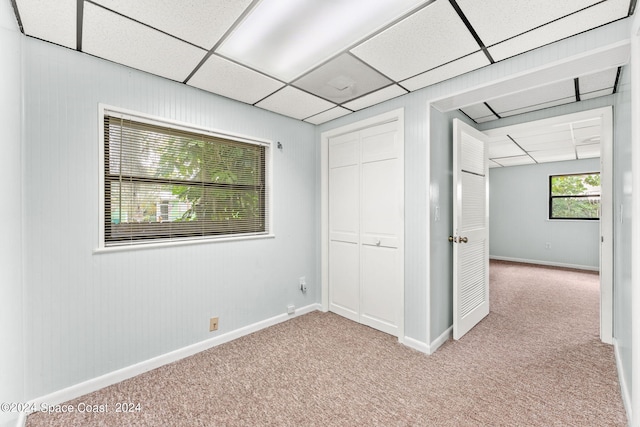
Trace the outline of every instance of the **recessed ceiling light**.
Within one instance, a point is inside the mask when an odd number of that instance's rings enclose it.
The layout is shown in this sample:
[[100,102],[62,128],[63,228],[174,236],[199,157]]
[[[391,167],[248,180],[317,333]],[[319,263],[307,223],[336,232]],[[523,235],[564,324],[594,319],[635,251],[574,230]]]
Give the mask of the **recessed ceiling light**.
[[372,34],[411,11],[421,4],[431,2],[434,0],[405,0],[383,1],[357,0],[327,0],[311,1],[289,0],[262,0],[217,49],[217,53],[288,82]]

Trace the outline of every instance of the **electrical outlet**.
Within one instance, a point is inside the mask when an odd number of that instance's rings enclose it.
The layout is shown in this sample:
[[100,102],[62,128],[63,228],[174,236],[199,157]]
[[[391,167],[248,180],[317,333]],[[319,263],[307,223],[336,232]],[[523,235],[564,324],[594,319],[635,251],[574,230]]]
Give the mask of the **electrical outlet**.
[[303,292],[303,293],[307,291],[306,279],[305,276],[303,276],[299,278],[299,283],[301,292]]
[[292,304],[287,306],[287,313],[290,314],[295,314],[295,306]]
[[210,318],[210,331],[214,331],[218,330],[218,317],[214,317]]

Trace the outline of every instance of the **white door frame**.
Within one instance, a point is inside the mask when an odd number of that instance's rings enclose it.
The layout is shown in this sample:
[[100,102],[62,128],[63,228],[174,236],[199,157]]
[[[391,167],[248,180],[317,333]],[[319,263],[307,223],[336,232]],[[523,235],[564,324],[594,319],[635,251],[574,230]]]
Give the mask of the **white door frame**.
[[[528,89],[538,87],[583,75],[628,64],[631,48],[629,40],[623,40],[609,45],[546,64],[511,75],[482,83],[476,86],[467,88],[451,94],[428,100],[426,107],[426,134],[430,135],[431,120],[430,113],[432,107],[442,112],[448,112],[471,105],[519,92]],[[427,314],[427,343],[435,343],[430,346],[435,350],[439,346],[432,339],[430,329],[430,318]],[[429,298],[432,284],[428,277],[427,288],[427,307],[432,306]],[[426,168],[426,176],[430,177],[430,153],[427,149]],[[431,270],[429,249],[427,245],[427,268]],[[633,300],[640,305],[640,294]],[[430,230],[427,229],[427,242],[431,236]],[[640,330],[635,336],[639,338],[633,342],[640,341]],[[640,391],[640,371],[637,382]],[[634,169],[635,175],[640,174],[639,169]],[[609,316],[612,322],[612,306]],[[636,204],[640,211],[640,202]],[[636,276],[640,281],[640,272]],[[633,126],[639,126],[634,121]],[[640,237],[640,231],[635,233]],[[640,368],[633,371],[638,372]],[[639,248],[635,253],[640,252]]]
[[[333,137],[393,121],[398,121],[398,137],[404,147],[404,109],[397,109],[392,111],[350,124],[326,131],[321,133],[321,241],[321,297],[322,311],[327,312],[329,308],[329,160],[329,139]],[[398,249],[401,261],[401,275],[400,279],[401,285],[401,314],[398,326],[398,341],[404,343],[405,306],[404,301],[404,225]],[[402,184],[404,189],[404,158],[401,159],[403,177]],[[404,211],[401,216],[404,218]]]
[[512,133],[517,129],[522,132],[542,126],[546,127],[559,125],[569,122],[577,122],[597,117],[601,117],[601,179],[602,183],[601,192],[601,200],[600,235],[603,241],[599,244],[600,250],[600,339],[607,344],[613,344],[613,206],[613,106],[608,106],[599,108],[561,115],[539,120],[482,131],[491,138]]

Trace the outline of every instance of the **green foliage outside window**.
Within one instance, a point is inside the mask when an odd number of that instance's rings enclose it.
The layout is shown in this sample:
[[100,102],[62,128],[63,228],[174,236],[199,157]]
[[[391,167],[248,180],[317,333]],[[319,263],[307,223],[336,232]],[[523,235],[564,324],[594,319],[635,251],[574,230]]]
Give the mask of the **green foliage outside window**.
[[578,219],[595,220],[599,219],[600,203],[600,173],[560,175],[550,176],[549,219]]

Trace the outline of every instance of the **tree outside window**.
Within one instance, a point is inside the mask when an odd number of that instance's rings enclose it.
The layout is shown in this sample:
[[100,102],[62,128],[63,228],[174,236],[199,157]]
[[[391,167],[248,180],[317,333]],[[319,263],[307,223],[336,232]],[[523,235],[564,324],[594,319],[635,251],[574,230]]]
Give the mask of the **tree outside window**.
[[600,173],[594,172],[595,173],[560,175],[554,175],[549,177],[549,219],[590,220],[598,220],[600,209],[600,195],[601,191],[600,182]]

